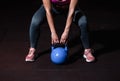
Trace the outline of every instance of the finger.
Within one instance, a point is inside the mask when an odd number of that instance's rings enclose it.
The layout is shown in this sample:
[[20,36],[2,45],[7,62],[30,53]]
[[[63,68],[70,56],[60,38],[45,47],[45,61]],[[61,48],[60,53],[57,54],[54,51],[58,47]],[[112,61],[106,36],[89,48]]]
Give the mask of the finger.
[[69,40],[66,40],[65,45],[67,45],[68,41]]
[[57,39],[56,38],[55,43],[59,43],[59,40]]
[[60,43],[63,44],[65,44],[66,39],[65,41],[65,39],[61,39]]
[[51,42],[52,46],[54,43],[54,41],[52,39]]
[[52,44],[56,44],[59,43],[59,40],[55,39],[57,40],[53,40]]

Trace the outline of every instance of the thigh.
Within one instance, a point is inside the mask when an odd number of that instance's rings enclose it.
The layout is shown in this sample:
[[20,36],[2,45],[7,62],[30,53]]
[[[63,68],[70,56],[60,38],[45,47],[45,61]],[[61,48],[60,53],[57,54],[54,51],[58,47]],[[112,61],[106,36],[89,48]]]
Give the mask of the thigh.
[[43,5],[40,6],[40,7],[35,13],[32,18],[32,22],[37,23],[35,24],[40,24],[45,18],[46,17],[45,14],[46,13]]
[[82,10],[78,9],[80,10],[75,10],[74,17],[73,18],[73,22],[77,25],[81,25],[82,23],[86,23],[87,21],[86,17]]

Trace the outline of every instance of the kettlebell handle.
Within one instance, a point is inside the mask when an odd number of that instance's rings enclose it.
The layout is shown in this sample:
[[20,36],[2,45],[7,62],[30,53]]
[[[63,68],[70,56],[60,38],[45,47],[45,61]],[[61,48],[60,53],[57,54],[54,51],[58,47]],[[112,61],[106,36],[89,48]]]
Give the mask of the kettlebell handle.
[[[51,47],[52,51],[53,50],[58,47],[63,47],[59,45],[58,45],[56,48],[53,44]],[[66,43],[64,47],[65,51],[67,51],[68,50],[67,45]]]
[[65,47],[65,51],[69,50],[68,49],[66,44]]

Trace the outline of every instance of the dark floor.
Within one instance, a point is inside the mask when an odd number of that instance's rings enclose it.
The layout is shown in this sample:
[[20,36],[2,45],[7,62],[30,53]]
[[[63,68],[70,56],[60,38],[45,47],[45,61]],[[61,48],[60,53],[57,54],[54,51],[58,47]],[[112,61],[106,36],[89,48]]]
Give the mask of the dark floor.
[[[120,81],[120,41],[119,37],[120,31],[120,12],[118,7],[117,2],[113,2],[111,1],[107,2],[98,0],[98,2],[93,0],[90,1],[86,0],[81,3],[81,7],[86,13],[88,17],[89,22],[90,36],[92,48],[96,49],[95,50],[95,55],[97,59],[97,61],[93,63],[86,63],[84,59],[82,58],[81,45],[79,37],[79,32],[76,26],[74,24],[72,27],[71,35],[69,43],[69,58],[67,63],[63,65],[56,65],[51,62],[50,57],[50,32],[47,23],[43,25],[42,26],[41,30],[42,30],[40,39],[37,52],[40,56],[34,63],[26,63],[24,60],[29,48],[29,42],[28,31],[31,18],[34,12],[36,11],[40,4],[39,0],[36,2],[33,0],[28,0],[28,2],[20,1],[11,1],[3,0],[5,1],[1,1],[0,16],[0,65],[0,81]],[[59,21],[58,19],[57,26],[59,30],[60,33],[62,30],[61,26],[63,26],[62,22],[58,23]],[[60,19],[64,22],[61,16]]]

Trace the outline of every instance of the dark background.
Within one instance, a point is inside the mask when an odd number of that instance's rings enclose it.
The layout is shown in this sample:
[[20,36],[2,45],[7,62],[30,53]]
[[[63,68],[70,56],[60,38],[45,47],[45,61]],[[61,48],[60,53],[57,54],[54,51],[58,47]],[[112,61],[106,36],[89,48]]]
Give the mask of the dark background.
[[[118,0],[81,0],[80,5],[81,9],[85,12],[88,18],[89,29],[90,33],[90,37],[92,48],[95,49],[95,54],[94,54],[97,60],[93,63],[86,63],[84,58],[83,60],[82,55],[84,53],[82,53],[80,41],[79,36],[80,34],[77,27],[74,24],[71,28],[70,34],[69,49],[69,58],[67,63],[63,65],[57,65],[53,64],[50,60],[50,32],[47,23],[42,25],[41,29],[41,33],[40,40],[38,45],[38,49],[36,53],[39,56],[37,60],[33,63],[27,63],[24,61],[29,49],[29,27],[31,19],[31,18],[34,13],[39,7],[41,4],[41,0],[1,0],[0,3],[0,81],[120,81],[120,41],[119,37],[120,33],[120,9]],[[64,19],[60,16],[60,20],[56,19],[57,27],[59,30],[59,32],[62,32],[62,26],[63,28]]]

